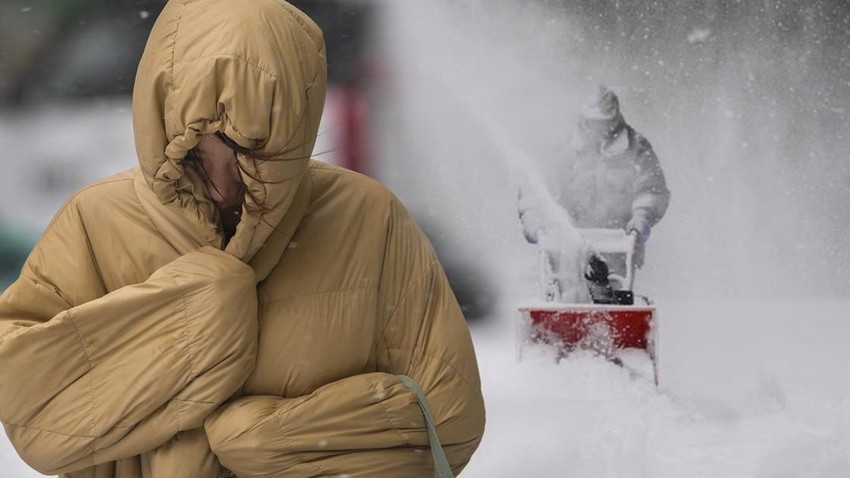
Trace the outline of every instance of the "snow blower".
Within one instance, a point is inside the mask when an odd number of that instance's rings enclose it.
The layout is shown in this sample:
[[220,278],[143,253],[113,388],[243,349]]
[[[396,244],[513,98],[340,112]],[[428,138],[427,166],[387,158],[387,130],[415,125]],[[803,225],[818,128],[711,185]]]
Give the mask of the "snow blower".
[[[636,247],[636,234],[626,234],[621,230],[597,229],[583,229],[578,231],[594,252],[587,260],[587,271],[582,274],[588,293],[583,295],[591,300],[586,303],[564,303],[559,294],[550,292],[553,287],[557,289],[557,280],[545,252],[541,252],[542,278],[548,290],[546,303],[520,307],[521,318],[518,330],[518,358],[521,359],[523,346],[528,343],[546,344],[556,348],[559,360],[575,350],[588,350],[632,371],[638,373],[632,359],[635,354],[628,351],[643,351],[651,363],[651,377],[658,385],[658,376],[655,343],[655,309],[648,298],[635,295],[633,291],[635,270],[634,259]],[[625,262],[625,275],[608,273],[607,264],[599,259],[598,255]]]

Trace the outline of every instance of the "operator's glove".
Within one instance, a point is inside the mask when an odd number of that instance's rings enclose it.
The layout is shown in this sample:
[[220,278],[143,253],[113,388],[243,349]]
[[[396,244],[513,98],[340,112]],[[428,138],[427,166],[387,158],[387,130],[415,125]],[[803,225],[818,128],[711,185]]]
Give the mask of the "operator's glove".
[[606,261],[600,256],[596,254],[592,254],[589,258],[586,266],[584,275],[585,279],[594,283],[607,285],[608,281],[609,269]]
[[589,258],[585,269],[584,276],[587,281],[587,288],[593,302],[597,304],[610,304],[615,303],[615,294],[608,279],[609,269],[607,264],[603,258],[593,252]]
[[633,231],[637,232],[637,241],[641,244],[645,243],[649,238],[651,230],[651,221],[646,213],[638,211],[634,213],[634,214],[625,227],[627,234]]

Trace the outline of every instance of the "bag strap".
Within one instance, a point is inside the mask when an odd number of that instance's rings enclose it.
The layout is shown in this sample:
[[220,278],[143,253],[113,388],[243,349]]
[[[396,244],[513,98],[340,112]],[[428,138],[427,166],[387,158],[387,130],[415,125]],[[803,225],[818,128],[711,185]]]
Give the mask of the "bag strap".
[[400,380],[417,395],[418,402],[423,413],[427,427],[434,464],[435,472],[435,478],[454,478],[449,464],[438,437],[434,423],[424,393],[417,383],[409,377],[404,375],[399,375]]

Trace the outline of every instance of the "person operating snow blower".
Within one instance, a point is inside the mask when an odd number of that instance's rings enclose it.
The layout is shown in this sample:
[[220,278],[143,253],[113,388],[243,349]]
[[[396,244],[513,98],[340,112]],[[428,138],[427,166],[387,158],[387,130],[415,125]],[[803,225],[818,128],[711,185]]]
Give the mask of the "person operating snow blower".
[[[635,236],[635,247],[632,256],[633,266],[639,268],[643,265],[646,244],[652,228],[663,218],[669,204],[670,194],[661,165],[649,142],[626,122],[621,112],[617,95],[603,85],[594,96],[582,107],[577,129],[571,144],[574,158],[574,167],[553,195],[554,201],[568,212],[573,228],[620,230]],[[585,276],[594,302],[610,301],[611,288],[608,284],[609,271],[624,277],[630,274],[624,254],[612,255],[591,252],[586,255]],[[553,216],[538,209],[540,202],[527,200],[528,191],[520,191],[519,214],[525,236],[529,242],[537,244],[541,231],[551,231]]]

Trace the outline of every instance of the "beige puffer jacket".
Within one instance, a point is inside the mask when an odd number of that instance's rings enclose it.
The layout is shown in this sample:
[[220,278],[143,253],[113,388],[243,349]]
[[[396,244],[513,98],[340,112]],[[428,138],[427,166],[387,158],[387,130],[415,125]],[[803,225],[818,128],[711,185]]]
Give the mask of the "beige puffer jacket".
[[[476,359],[467,326],[433,250],[408,213],[391,193],[369,178],[307,159],[315,143],[326,87],[325,50],[320,30],[305,15],[280,0],[171,0],[156,23],[140,66],[134,94],[135,129],[140,168],[106,179],[79,191],[57,214],[32,253],[19,278],[0,299],[0,419],[19,454],[38,471],[75,478],[198,478],[219,476],[221,463],[241,478],[292,476],[432,476],[433,468],[425,423],[414,393],[401,383],[396,374],[410,375],[424,390],[453,471],[459,474],[480,442],[484,425],[484,410]],[[222,252],[217,214],[198,175],[181,161],[203,134],[222,131],[239,144],[276,157],[262,162],[238,155],[249,192],[238,232]]]

